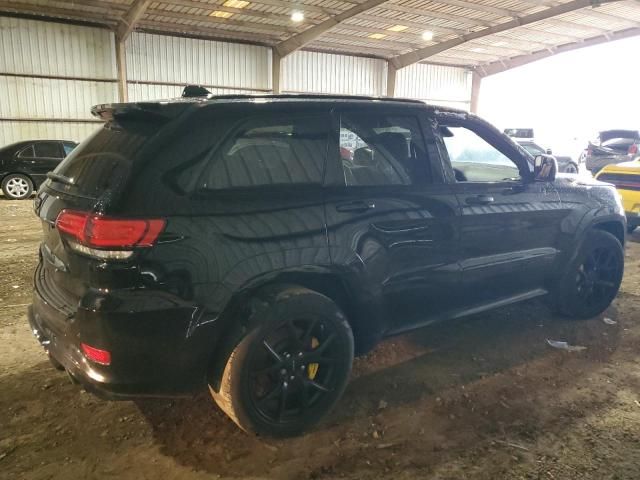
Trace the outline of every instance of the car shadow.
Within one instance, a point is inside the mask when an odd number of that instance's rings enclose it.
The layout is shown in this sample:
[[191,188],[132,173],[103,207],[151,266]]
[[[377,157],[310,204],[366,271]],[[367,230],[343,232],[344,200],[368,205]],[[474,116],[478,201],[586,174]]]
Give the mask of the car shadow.
[[[601,318],[578,322],[553,317],[543,304],[535,301],[464,319],[447,322],[387,340],[366,356],[356,360],[353,377],[343,397],[330,415],[311,432],[301,437],[284,440],[263,439],[240,431],[213,403],[207,394],[176,401],[146,400],[135,403],[152,427],[154,437],[164,454],[194,469],[231,477],[262,476],[269,471],[269,478],[319,478],[325,474],[350,471],[362,456],[359,452],[384,435],[391,445],[390,450],[376,451],[376,459],[391,458],[394,445],[402,445],[413,435],[424,434],[424,430],[435,424],[438,428],[422,439],[423,445],[433,444],[434,451],[438,451],[445,431],[450,438],[460,437],[450,430],[468,411],[457,412],[456,401],[451,406],[446,399],[457,392],[473,392],[479,408],[485,408],[486,415],[479,420],[473,415],[467,423],[465,436],[457,439],[459,448],[473,446],[499,425],[528,418],[535,422],[537,417],[529,412],[530,405],[509,397],[514,395],[512,380],[535,384],[541,374],[550,369],[561,372],[568,362],[579,361],[580,367],[561,376],[564,383],[555,387],[553,393],[559,395],[581,383],[615,351],[619,343],[619,326],[605,324]],[[546,339],[566,341],[570,344],[588,347],[584,351],[572,353],[558,351],[547,344]],[[425,451],[410,453],[414,462],[426,462],[431,467],[444,459],[441,453],[434,458],[427,447]],[[395,432],[384,424],[405,425]],[[529,424],[528,430],[539,431],[540,426]],[[607,314],[615,319],[616,313],[613,306]]]

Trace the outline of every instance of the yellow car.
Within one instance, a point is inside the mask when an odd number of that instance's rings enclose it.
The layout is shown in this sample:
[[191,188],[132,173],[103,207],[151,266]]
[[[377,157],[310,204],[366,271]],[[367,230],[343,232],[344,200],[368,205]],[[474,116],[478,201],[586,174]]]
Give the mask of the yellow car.
[[595,177],[599,180],[615,185],[622,198],[627,220],[628,232],[631,233],[636,227],[640,226],[640,156],[634,160],[627,162],[605,166]]

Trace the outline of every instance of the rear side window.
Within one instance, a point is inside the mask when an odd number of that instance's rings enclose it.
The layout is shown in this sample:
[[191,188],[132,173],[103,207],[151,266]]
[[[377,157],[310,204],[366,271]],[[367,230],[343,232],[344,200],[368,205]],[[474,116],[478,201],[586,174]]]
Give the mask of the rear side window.
[[43,158],[63,158],[62,151],[58,142],[39,142],[34,145],[35,151],[35,156]]
[[76,146],[75,144],[67,143],[63,143],[64,153],[65,158],[67,156],[73,151]]
[[290,185],[301,185],[318,184],[322,182],[329,132],[329,123],[327,117],[321,114],[313,115],[306,114],[287,116],[262,116],[249,119],[233,129],[221,143],[206,154],[203,160],[184,168],[180,168],[176,180],[177,186],[187,194],[195,191]]
[[113,190],[125,182],[135,162],[139,161],[139,153],[148,140],[157,132],[158,126],[151,121],[147,122],[140,120],[120,120],[117,124],[112,122],[106,124],[74,149],[58,166],[54,171],[59,179],[51,178],[50,183],[53,188],[74,194],[96,198],[108,190]]
[[29,145],[29,146],[25,148],[20,152],[18,156],[22,158],[32,158],[35,156],[34,149],[33,145]]

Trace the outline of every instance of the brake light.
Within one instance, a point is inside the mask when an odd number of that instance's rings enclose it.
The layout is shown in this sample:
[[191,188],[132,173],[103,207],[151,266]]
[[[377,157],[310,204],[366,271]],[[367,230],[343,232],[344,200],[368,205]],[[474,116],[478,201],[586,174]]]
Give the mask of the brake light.
[[108,351],[96,348],[81,342],[81,348],[87,359],[95,363],[106,366],[110,365],[111,361],[111,353]]
[[631,144],[628,150],[628,154],[633,155],[637,154],[638,152],[638,146],[636,143],[632,143],[634,144]]
[[[154,245],[167,222],[163,219],[136,219],[117,218],[70,210],[64,210],[57,216],[56,225],[58,230],[70,236],[72,241],[70,245],[76,250],[82,253],[103,258],[127,258],[134,252],[125,250],[133,248],[150,247]],[[115,250],[112,256],[106,253],[110,250]]]

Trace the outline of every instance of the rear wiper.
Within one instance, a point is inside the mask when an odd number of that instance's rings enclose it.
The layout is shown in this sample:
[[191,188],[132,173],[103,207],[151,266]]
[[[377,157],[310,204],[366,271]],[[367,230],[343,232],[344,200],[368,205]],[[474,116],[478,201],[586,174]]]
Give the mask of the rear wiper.
[[47,178],[68,185],[74,185],[74,184],[73,180],[67,177],[54,172],[48,172],[47,174]]

